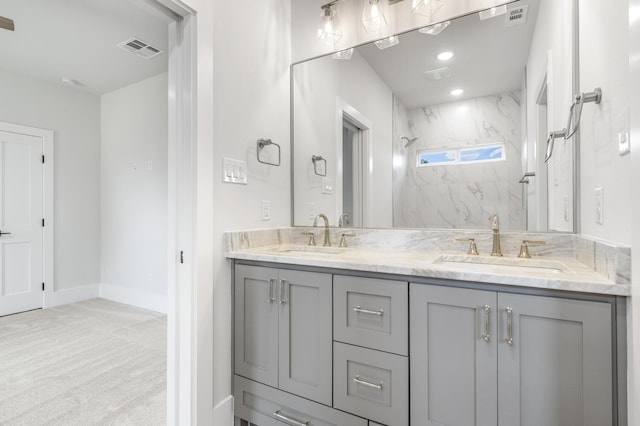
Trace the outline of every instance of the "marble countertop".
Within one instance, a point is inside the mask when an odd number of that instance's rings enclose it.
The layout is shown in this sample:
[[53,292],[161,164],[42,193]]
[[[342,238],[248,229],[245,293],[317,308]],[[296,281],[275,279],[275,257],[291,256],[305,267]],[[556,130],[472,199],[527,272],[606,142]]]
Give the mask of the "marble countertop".
[[229,250],[224,254],[228,258],[350,270],[476,282],[524,287],[621,296],[629,296],[631,292],[630,285],[617,283],[609,280],[572,257],[564,257],[520,259],[514,256],[492,257],[488,255],[472,256],[452,252],[397,249],[353,247],[346,248],[317,246],[313,247],[297,244],[278,244],[238,250]]

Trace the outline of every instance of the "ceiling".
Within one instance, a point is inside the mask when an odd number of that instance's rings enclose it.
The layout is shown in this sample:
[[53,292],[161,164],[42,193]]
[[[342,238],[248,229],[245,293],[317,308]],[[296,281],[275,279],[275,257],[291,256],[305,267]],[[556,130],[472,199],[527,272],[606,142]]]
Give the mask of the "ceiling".
[[[15,32],[0,29],[0,68],[34,78],[62,85],[62,78],[73,80],[78,83],[72,86],[80,90],[100,95],[167,71],[167,59],[168,25],[172,20],[148,0],[2,0],[0,15],[15,20]],[[120,49],[117,44],[133,37],[138,38],[166,52],[149,60]]]
[[[380,51],[374,44],[362,45],[358,50],[408,109],[488,95],[521,88],[539,6],[539,0],[521,0],[507,6],[511,9],[527,4],[528,10],[526,23],[505,27],[506,14],[481,21],[476,13],[452,21],[449,27],[436,36],[413,31],[400,36],[400,44]],[[428,80],[423,72],[448,66],[452,72],[450,78],[434,81]],[[436,56],[443,51],[452,51],[456,55],[450,60],[445,62],[438,60]],[[464,89],[464,95],[454,98],[449,92],[456,88]]]

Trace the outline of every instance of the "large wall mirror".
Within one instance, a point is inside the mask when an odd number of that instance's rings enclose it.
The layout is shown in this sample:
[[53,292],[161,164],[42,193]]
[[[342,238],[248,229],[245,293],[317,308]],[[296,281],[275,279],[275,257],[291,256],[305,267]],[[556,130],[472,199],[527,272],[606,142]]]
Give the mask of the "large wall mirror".
[[545,163],[548,133],[564,128],[574,88],[575,41],[574,32],[575,0],[521,0],[506,5],[506,13],[490,18],[477,13],[399,35],[383,43],[372,43],[292,65],[293,225],[310,225],[317,213],[326,213],[333,225],[346,213],[351,227],[489,229],[491,215],[499,214],[502,230],[575,231],[575,140],[556,140],[552,157]]

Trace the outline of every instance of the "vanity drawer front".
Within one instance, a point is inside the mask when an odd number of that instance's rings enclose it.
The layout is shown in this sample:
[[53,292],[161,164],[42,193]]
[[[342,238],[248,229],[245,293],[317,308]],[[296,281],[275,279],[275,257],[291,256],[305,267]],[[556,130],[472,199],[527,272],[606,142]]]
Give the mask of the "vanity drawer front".
[[376,422],[398,426],[408,425],[409,411],[408,402],[409,398],[408,391],[409,384],[408,369],[408,357],[396,355],[355,346],[334,342],[334,407],[367,418]]
[[250,380],[236,375],[234,379],[234,414],[238,417],[260,426],[306,425],[311,426],[367,426],[366,420],[337,410]]
[[334,280],[334,340],[408,356],[408,282],[335,275]]

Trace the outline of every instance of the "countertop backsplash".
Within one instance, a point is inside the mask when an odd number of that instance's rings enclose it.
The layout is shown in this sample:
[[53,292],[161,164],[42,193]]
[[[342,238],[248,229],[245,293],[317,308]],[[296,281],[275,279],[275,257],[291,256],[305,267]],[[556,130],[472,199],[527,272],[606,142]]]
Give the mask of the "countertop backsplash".
[[[502,253],[506,256],[517,257],[523,240],[536,240],[545,241],[544,245],[529,245],[529,251],[532,257],[555,258],[573,258],[612,282],[620,284],[631,284],[631,248],[617,245],[581,235],[560,233],[533,233],[506,231],[500,233]],[[456,241],[456,238],[474,238],[481,254],[491,253],[493,231],[465,230],[401,229],[382,229],[329,227],[331,244],[337,246],[342,233],[350,233],[356,236],[346,238],[349,247],[381,248],[466,254],[469,242]],[[314,231],[317,244],[322,245],[324,227],[289,227],[227,232],[225,236],[225,254],[268,246],[284,244],[307,244],[309,237],[302,232]]]

